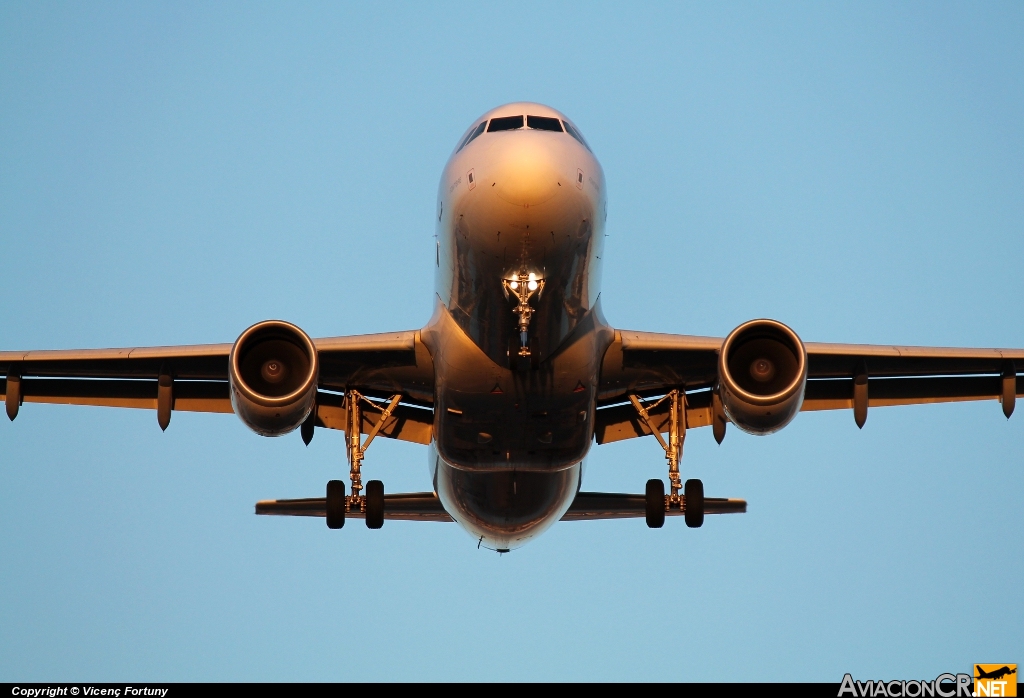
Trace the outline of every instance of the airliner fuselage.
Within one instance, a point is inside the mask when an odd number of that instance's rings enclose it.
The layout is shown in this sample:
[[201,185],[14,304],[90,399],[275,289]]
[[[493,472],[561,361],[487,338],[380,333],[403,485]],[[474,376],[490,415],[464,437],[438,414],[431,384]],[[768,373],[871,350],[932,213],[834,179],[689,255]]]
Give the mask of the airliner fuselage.
[[436,311],[422,335],[433,356],[435,375],[434,439],[429,458],[435,489],[447,511],[485,546],[505,550],[520,545],[563,516],[579,488],[585,456],[593,439],[594,412],[601,357],[614,335],[599,312],[600,270],[606,213],[605,181],[602,168],[578,131],[560,112],[535,103],[516,103],[497,108],[474,121],[444,168],[438,192],[435,273]]

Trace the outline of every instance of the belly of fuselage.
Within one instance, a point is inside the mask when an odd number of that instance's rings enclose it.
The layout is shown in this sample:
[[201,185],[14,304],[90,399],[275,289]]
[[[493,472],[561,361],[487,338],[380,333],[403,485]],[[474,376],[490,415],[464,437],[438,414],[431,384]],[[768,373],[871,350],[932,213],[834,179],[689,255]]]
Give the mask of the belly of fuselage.
[[430,448],[432,474],[435,490],[445,509],[484,548],[506,552],[524,544],[559,520],[571,504],[580,486],[583,470],[583,462],[554,472],[524,471],[514,470],[476,472],[452,467],[441,459],[435,449]]
[[534,367],[514,368],[495,362],[476,345],[439,303],[433,319],[423,333],[424,341],[436,347],[433,353],[435,374],[434,439],[440,457],[453,468],[474,472],[519,471],[554,472],[575,466],[585,457],[593,438],[593,423],[600,361],[614,333],[604,322],[598,306],[591,310],[554,353]]
[[446,510],[484,547],[505,551],[520,546],[558,520],[569,507],[579,487],[585,456],[592,442],[595,402],[600,361],[614,333],[603,321],[598,307],[592,308],[556,352],[535,367],[515,370],[492,361],[463,331],[439,302],[433,320],[423,332],[423,340],[434,346],[435,390],[433,444],[429,455],[434,488]]

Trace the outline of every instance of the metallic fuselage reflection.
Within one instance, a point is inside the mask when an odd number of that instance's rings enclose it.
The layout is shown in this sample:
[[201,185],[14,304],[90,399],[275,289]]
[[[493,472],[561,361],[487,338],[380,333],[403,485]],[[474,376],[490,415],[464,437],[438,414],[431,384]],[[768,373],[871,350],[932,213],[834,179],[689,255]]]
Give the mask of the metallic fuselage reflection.
[[[433,357],[435,369],[434,443],[429,458],[435,489],[448,512],[484,546],[504,551],[521,545],[562,517],[580,486],[584,459],[593,438],[593,415],[601,357],[614,335],[599,312],[599,282],[606,206],[603,171],[591,151],[568,132],[525,128],[483,132],[451,156],[439,184],[435,288],[438,306],[422,336]],[[543,105],[520,103],[497,108],[474,122],[466,137],[488,119],[530,114],[558,127],[566,117]],[[534,281],[527,333],[515,311],[516,301],[506,284]]]

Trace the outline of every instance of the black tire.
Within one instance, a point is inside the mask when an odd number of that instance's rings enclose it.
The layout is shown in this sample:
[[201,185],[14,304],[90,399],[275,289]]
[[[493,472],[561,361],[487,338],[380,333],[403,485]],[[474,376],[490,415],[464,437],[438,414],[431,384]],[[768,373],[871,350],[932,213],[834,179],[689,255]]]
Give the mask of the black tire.
[[664,525],[665,519],[665,489],[664,482],[659,479],[651,479],[647,481],[645,499],[646,521],[649,528],[660,528]]
[[685,482],[684,486],[685,508],[685,517],[686,525],[691,528],[697,528],[701,527],[704,521],[704,491],[702,481],[698,479],[690,479]]
[[345,522],[345,511],[346,505],[345,484],[343,481],[335,480],[327,482],[326,495],[326,522],[329,529],[339,529],[343,527]]
[[366,506],[365,519],[367,527],[371,529],[380,529],[384,521],[384,487],[382,481],[376,480],[372,480],[366,483]]

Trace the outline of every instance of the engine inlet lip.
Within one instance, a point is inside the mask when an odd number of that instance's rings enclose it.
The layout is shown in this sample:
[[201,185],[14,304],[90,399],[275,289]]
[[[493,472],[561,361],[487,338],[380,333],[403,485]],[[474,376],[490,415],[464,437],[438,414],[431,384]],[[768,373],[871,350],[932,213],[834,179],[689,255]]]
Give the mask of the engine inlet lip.
[[[765,318],[751,320],[742,324],[730,333],[720,349],[718,362],[720,381],[728,391],[752,405],[769,406],[781,403],[803,390],[807,375],[807,353],[802,341],[794,331],[783,323]],[[798,369],[794,378],[787,386],[778,392],[770,395],[760,395],[751,393],[743,389],[735,379],[729,369],[727,358],[737,340],[744,337],[750,329],[760,329],[765,328],[778,331],[797,353]]]
[[[314,344],[307,334],[294,324],[279,320],[267,320],[252,325],[241,334],[232,347],[229,357],[230,372],[234,379],[230,383],[244,398],[256,404],[267,407],[285,407],[295,402],[304,395],[317,388],[319,375],[318,353]],[[277,330],[291,337],[300,338],[302,348],[310,359],[310,370],[304,382],[295,390],[288,394],[278,397],[269,397],[256,392],[243,380],[239,363],[240,351],[254,335],[267,330]]]

